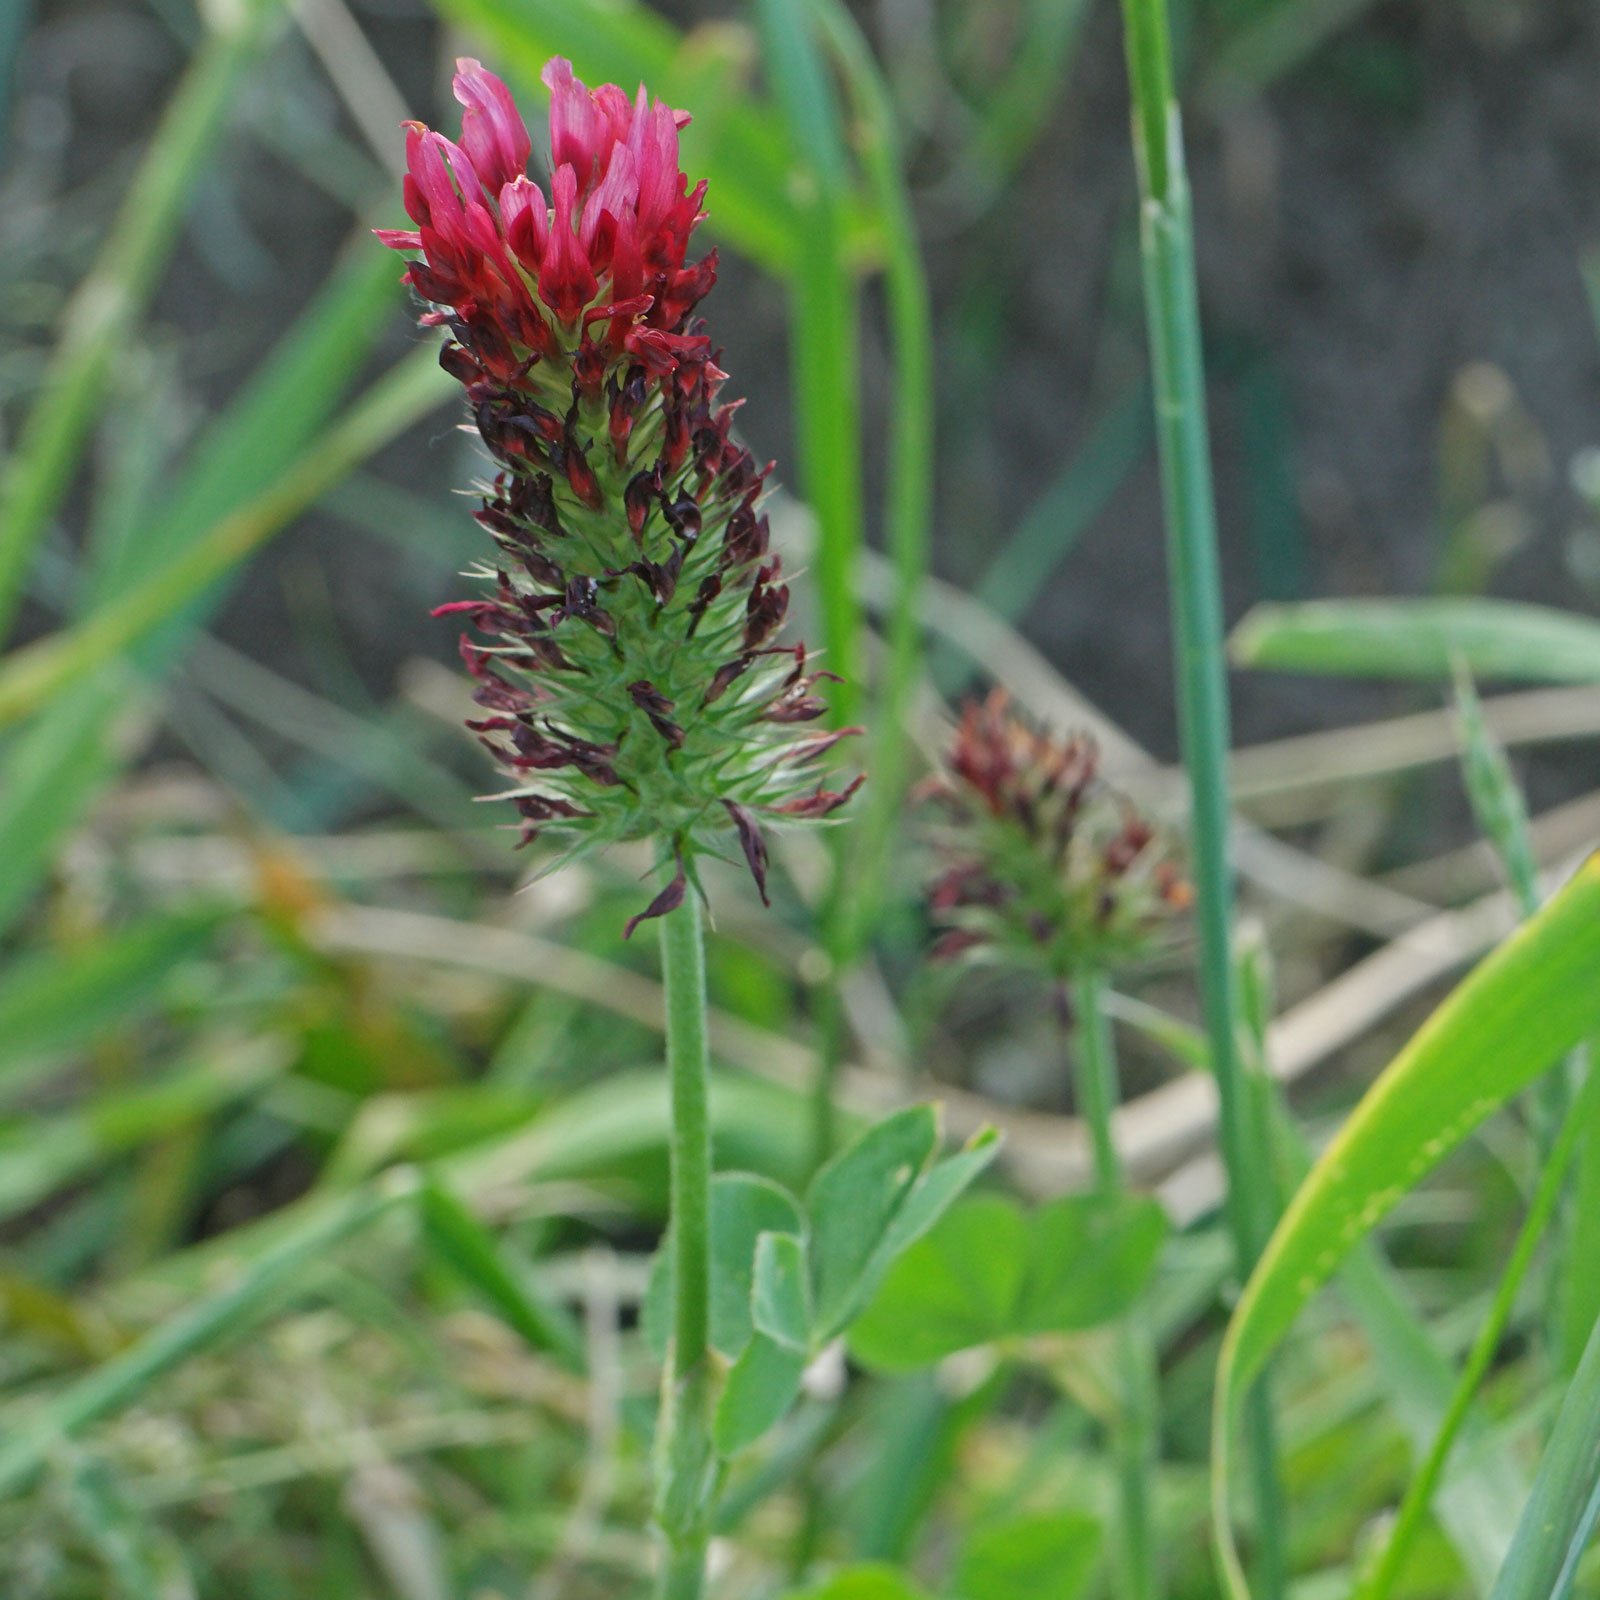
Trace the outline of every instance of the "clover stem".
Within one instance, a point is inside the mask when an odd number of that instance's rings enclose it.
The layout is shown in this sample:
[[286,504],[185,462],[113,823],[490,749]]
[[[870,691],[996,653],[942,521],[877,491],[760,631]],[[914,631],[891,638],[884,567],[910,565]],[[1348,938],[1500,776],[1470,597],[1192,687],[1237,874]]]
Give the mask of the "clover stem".
[[[1152,1600],[1160,1592],[1150,1491],[1158,1459],[1159,1371],[1152,1337],[1134,1309],[1112,1331],[1116,1346],[1117,1391],[1112,1432],[1119,1484],[1120,1594],[1126,1600]],[[1110,1023],[1103,1004],[1104,978],[1098,970],[1087,967],[1073,978],[1071,988],[1075,1090],[1079,1113],[1087,1126],[1093,1153],[1096,1190],[1105,1198],[1125,1193],[1125,1178],[1114,1139],[1113,1114],[1118,1098],[1118,1072]]]
[[705,1560],[719,1474],[711,1432],[712,1379],[710,1346],[710,1198],[711,1154],[705,976],[700,904],[692,890],[682,905],[660,919],[671,1115],[670,1152],[671,1249],[675,1292],[672,1343],[664,1380],[659,1438],[656,1519],[668,1546],[659,1588],[660,1600],[698,1600],[703,1593]]

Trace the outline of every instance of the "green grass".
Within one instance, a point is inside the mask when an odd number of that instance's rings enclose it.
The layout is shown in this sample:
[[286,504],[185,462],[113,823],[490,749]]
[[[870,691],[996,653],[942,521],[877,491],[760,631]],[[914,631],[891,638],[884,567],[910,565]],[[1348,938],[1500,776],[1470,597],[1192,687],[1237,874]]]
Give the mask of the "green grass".
[[[690,1492],[677,1593],[697,1592],[701,1539],[713,1531],[713,1600],[1196,1600],[1217,1593],[1214,1544],[1240,1539],[1255,1572],[1227,1569],[1233,1593],[1533,1600],[1594,1587],[1597,1121],[1592,863],[1561,887],[1543,827],[1466,677],[1580,685],[1596,677],[1594,624],[1557,607],[1494,598],[1296,600],[1312,575],[1296,518],[1297,389],[1265,330],[1229,328],[1213,401],[1240,413],[1240,551],[1252,602],[1234,666],[1406,683],[1443,704],[1451,683],[1465,773],[1415,788],[1455,820],[1438,838],[1330,764],[1333,820],[1308,812],[1278,844],[1301,870],[1320,860],[1454,904],[1463,884],[1416,858],[1480,834],[1527,925],[1447,993],[1409,993],[1374,1014],[1340,1068],[1292,1094],[1264,1076],[1304,1049],[1322,993],[1365,950],[1325,909],[1249,888],[1261,929],[1240,924],[1231,859],[1230,738],[1190,198],[1174,93],[1223,108],[1262,90],[1338,93],[1319,68],[1360,4],[1288,0],[1199,9],[1183,27],[1175,69],[1159,0],[1127,0],[1148,377],[1130,279],[1130,230],[1061,241],[1036,208],[1056,140],[1078,137],[1098,24],[1086,6],[941,7],[935,19],[857,17],[836,0],[760,0],[686,29],[636,1],[437,0],[438,14],[529,95],[553,51],[591,80],[640,81],[694,114],[685,144],[736,294],[783,319],[792,440],[769,417],[740,417],[804,509],[815,545],[790,567],[869,785],[836,831],[774,848],[775,908],[756,905],[741,870],[702,861],[716,915],[673,951],[666,1004],[654,937],[621,939],[646,854],[579,865],[516,894],[530,863],[470,797],[486,788],[449,629],[424,615],[476,553],[453,392],[366,227],[399,212],[376,168],[350,157],[329,86],[272,0],[188,9],[161,3],[163,35],[193,41],[163,114],[107,182],[38,195],[52,262],[79,261],[64,298],[18,253],[0,356],[0,1592],[18,1600],[643,1600],[656,1587],[659,1449],[693,1489],[703,1450],[759,1434],[719,1481],[713,1527]],[[1071,687],[1037,599],[1079,581],[1080,542],[1119,539],[1125,559],[1156,561],[1154,518],[1140,517],[1153,442],[1164,488],[1193,933],[1157,961],[1078,998],[1087,1127],[1064,1115],[1060,1021],[1006,975],[929,966],[921,889],[933,819],[915,798],[959,695],[998,659],[1030,663],[1017,697],[1047,718]],[[1107,282],[1089,423],[1041,428],[1043,489],[1012,525],[950,526],[994,448],[993,397],[1022,370],[1008,292],[1034,234]],[[674,1200],[670,1060],[702,1141],[677,1138],[681,1217],[702,1158],[753,1176],[783,1224],[748,1259],[718,1257],[715,1227],[685,1234],[678,1376],[741,1376],[722,1410],[659,1437],[653,1258]],[[242,181],[312,184],[353,237],[262,341],[234,190]],[[1127,1321],[1105,1322],[1117,1241],[1093,1232],[1094,1208],[1071,1191],[1160,1181],[1177,1219]],[[906,1116],[849,1181],[810,1173],[893,1105],[942,1096],[952,1145],[996,1119],[1008,1134],[945,1165],[923,1141],[932,1119]],[[971,572],[982,637],[926,584],[936,566]],[[204,281],[218,325],[180,334],[172,305]],[[830,1347],[853,1297],[869,1302],[856,1366]],[[1585,770],[1570,746],[1538,756],[1541,779]],[[898,1229],[916,1248],[890,1273],[878,1247]],[[907,1371],[916,1341],[942,1341],[938,1367]],[[732,1317],[747,1341],[695,1359]],[[1121,617],[1083,607],[1092,649]]]

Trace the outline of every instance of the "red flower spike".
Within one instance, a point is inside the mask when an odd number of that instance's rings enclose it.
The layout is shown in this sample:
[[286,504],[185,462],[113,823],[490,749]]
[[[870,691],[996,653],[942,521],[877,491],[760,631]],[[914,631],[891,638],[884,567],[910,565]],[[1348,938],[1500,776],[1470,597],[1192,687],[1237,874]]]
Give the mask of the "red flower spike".
[[529,173],[532,140],[506,87],[475,60],[461,60],[453,89],[463,111],[459,143],[418,124],[407,125],[403,199],[412,227],[381,230],[381,243],[412,255],[406,279],[428,305],[420,321],[448,330],[440,365],[463,385],[479,434],[497,466],[476,518],[497,548],[485,595],[439,608],[438,617],[461,617],[492,649],[463,638],[462,657],[473,680],[474,734],[512,776],[523,844],[549,834],[573,841],[672,840],[680,871],[643,915],[661,916],[682,902],[693,849],[723,847],[730,824],[764,901],[768,856],[761,818],[800,821],[829,815],[859,787],[823,788],[816,765],[844,733],[798,734],[827,710],[817,688],[833,675],[806,671],[804,648],[779,642],[789,598],[759,505],[769,474],[733,436],[736,407],[718,395],[725,378],[695,309],[716,282],[716,255],[687,259],[707,191],[681,172],[679,138],[687,114],[608,84],[590,91],[561,59],[549,62],[549,178]]
[[984,702],[967,705],[946,757],[945,770],[921,787],[918,797],[936,806],[943,822],[935,838],[942,864],[927,893],[931,917],[945,930],[934,951],[938,960],[970,955],[1039,970],[1058,987],[1080,970],[1110,970],[1145,953],[1167,920],[1188,906],[1188,887],[1157,831],[1099,779],[1096,746],[1082,735],[1059,740],[1012,710],[1003,691],[996,690]]

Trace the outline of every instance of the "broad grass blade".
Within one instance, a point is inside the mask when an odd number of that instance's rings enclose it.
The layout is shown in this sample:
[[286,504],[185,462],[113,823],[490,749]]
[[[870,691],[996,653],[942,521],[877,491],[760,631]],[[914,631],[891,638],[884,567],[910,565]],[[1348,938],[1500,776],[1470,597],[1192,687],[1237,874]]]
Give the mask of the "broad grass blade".
[[1594,856],[1544,908],[1469,975],[1373,1086],[1300,1187],[1246,1287],[1226,1334],[1219,1363],[1214,1409],[1213,1510],[1218,1546],[1231,1596],[1250,1594],[1234,1548],[1228,1505],[1231,1441],[1246,1393],[1311,1297],[1390,1209],[1481,1122],[1600,1026],[1600,987],[1592,980],[1600,960],[1600,856]]

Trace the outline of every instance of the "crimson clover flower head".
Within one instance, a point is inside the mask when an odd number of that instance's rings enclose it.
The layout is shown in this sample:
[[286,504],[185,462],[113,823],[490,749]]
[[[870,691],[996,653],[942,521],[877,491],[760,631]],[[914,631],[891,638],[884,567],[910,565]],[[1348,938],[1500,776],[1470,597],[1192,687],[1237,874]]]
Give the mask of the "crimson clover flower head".
[[379,231],[386,245],[415,255],[404,278],[429,306],[421,321],[449,331],[440,362],[461,384],[495,468],[476,515],[497,548],[475,572],[481,594],[438,608],[469,623],[460,647],[482,714],[468,724],[514,781],[504,795],[521,813],[523,842],[548,837],[570,849],[655,837],[677,854],[678,876],[643,915],[659,915],[681,902],[694,852],[736,842],[766,900],[766,822],[826,818],[860,785],[828,789],[818,766],[848,730],[809,730],[828,710],[818,688],[833,675],[814,669],[802,644],[780,639],[790,596],[761,506],[769,474],[733,436],[736,403],[719,398],[725,375],[694,311],[716,280],[716,254],[687,259],[707,185],[689,186],[679,164],[679,131],[688,115],[608,84],[589,91],[558,58],[542,74],[550,95],[548,192],[528,171],[533,142],[506,86],[474,60],[460,60],[453,90],[463,109],[460,141],[409,123],[404,201],[413,229]]
[[1100,778],[1097,746],[1085,735],[1057,738],[1012,708],[1004,691],[996,688],[985,700],[968,703],[940,770],[921,789],[937,819],[932,841],[942,865],[927,890],[932,917],[942,930],[934,951],[937,959],[963,958],[1028,968],[1061,982],[1084,970],[1108,970],[1148,952],[1163,924],[1189,907],[1192,892],[1158,832]]

